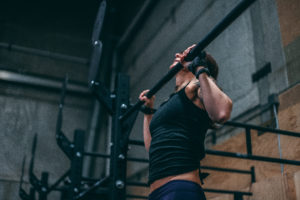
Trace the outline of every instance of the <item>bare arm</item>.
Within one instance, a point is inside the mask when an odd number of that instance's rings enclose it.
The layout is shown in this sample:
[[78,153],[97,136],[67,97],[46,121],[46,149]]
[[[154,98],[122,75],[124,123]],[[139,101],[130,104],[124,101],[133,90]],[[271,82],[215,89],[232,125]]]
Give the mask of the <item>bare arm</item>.
[[[232,108],[232,102],[230,98],[217,86],[213,78],[208,76],[205,72],[200,74],[197,78],[199,81],[198,87],[196,84],[189,84],[186,90],[187,95],[197,106],[206,110],[208,114],[212,121],[219,123],[223,123],[227,121],[230,117],[231,112]],[[186,71],[189,71],[188,67],[191,62],[185,62],[184,59],[188,52],[196,45],[192,45],[185,50],[182,54],[178,54],[175,61],[181,62],[181,63]],[[197,66],[194,72],[198,72],[204,66]],[[193,83],[198,82],[194,80]]]
[[152,115],[144,115],[144,119],[143,132],[143,136],[144,140],[145,148],[147,151],[148,153],[149,151],[149,149],[152,137],[151,139],[151,136],[149,127],[152,117]]
[[[150,130],[149,128],[152,117],[152,114],[145,114],[144,116],[143,131],[143,135],[145,147],[148,152],[149,152],[149,148],[151,143],[151,135]],[[145,90],[140,94],[139,98],[141,101],[145,101],[145,103],[144,105],[150,108],[153,108],[155,97],[154,95],[151,99],[149,99],[145,96],[149,90]]]
[[209,116],[214,122],[223,123],[227,121],[230,117],[231,112],[232,108],[232,101],[215,83],[213,79],[209,77],[206,73],[202,73],[197,77],[200,83],[200,87],[197,92],[199,99],[200,97],[203,101],[204,106]]

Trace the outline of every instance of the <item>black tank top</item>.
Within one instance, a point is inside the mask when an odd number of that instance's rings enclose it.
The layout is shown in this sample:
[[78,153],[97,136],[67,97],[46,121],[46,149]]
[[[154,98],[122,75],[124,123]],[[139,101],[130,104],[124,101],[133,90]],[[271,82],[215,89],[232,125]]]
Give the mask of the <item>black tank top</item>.
[[206,111],[196,106],[186,95],[185,88],[183,88],[169,99],[167,102],[160,106],[153,116],[150,125],[150,131],[152,138],[149,153],[149,184],[153,183],[156,180],[169,176],[182,174],[199,168],[200,160],[205,157],[204,142],[205,136],[207,129],[211,126],[211,121]]

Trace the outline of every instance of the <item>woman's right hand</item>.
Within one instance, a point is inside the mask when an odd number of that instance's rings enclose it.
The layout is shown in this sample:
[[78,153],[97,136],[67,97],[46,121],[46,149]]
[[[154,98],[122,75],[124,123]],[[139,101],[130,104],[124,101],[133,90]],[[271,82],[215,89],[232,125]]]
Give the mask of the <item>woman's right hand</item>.
[[150,91],[148,90],[144,90],[144,91],[140,93],[139,98],[140,101],[145,101],[144,105],[147,107],[152,108],[153,108],[155,99],[155,98],[154,94],[150,99],[146,97],[146,94]]

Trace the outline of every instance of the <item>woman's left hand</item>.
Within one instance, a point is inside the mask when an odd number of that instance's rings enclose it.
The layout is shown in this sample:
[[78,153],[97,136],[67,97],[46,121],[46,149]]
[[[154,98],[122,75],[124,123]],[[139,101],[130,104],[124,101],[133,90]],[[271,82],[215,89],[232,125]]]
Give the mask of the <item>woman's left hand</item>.
[[197,45],[195,44],[193,44],[193,45],[189,47],[181,53],[177,53],[175,54],[175,58],[172,64],[169,68],[170,69],[172,69],[179,61],[183,66],[183,67],[187,69],[187,68],[191,62],[187,62],[184,60],[187,55],[191,50],[193,48]]

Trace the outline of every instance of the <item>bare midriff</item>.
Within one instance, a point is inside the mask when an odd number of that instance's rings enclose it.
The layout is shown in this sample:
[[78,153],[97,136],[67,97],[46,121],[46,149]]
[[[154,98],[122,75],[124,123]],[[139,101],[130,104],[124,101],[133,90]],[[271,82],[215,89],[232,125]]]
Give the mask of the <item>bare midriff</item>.
[[201,185],[201,182],[199,176],[199,169],[182,174],[178,175],[170,176],[160,179],[157,180],[153,182],[150,186],[150,193],[154,191],[156,189],[171,181],[176,180],[185,180],[197,183],[197,184]]

